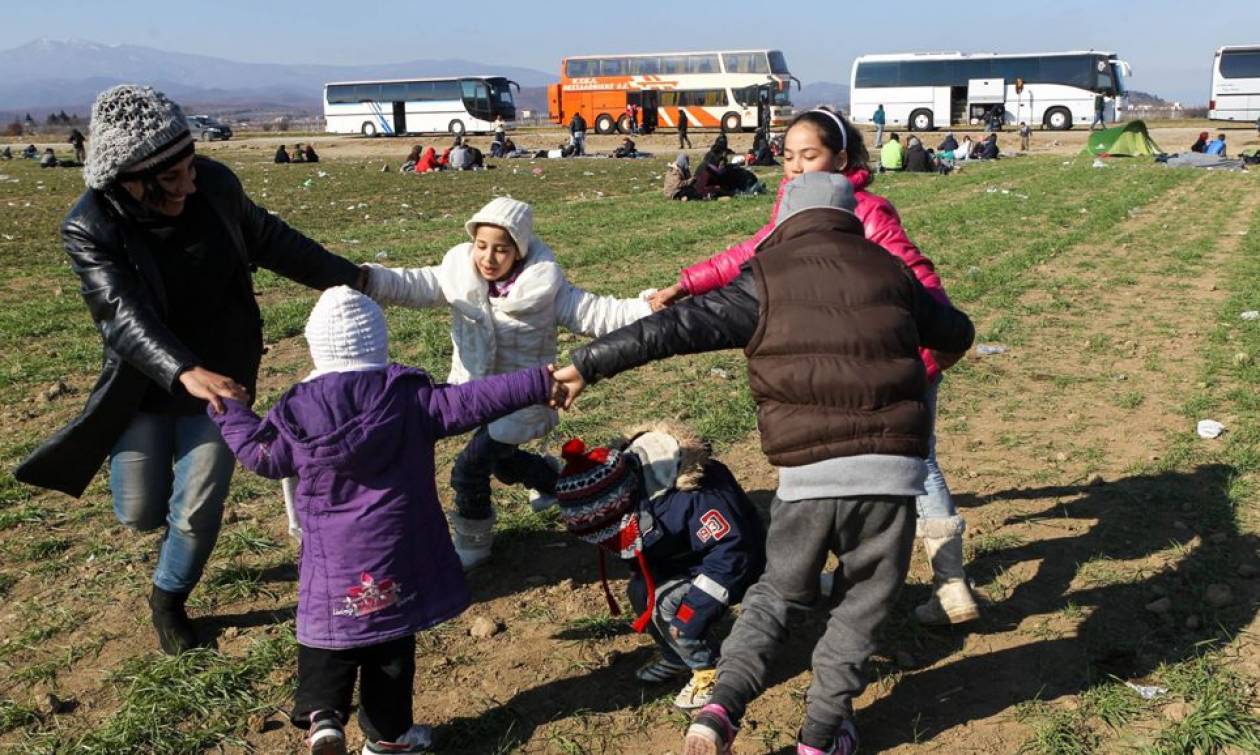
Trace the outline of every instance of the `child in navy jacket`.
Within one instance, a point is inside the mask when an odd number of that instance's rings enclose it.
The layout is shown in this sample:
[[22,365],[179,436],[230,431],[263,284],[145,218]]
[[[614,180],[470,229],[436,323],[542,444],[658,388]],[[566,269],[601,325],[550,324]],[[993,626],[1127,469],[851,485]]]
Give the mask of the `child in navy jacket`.
[[[675,699],[675,706],[688,710],[707,704],[714,685],[718,643],[713,630],[727,611],[759,577],[764,566],[765,531],[753,505],[725,465],[710,459],[706,446],[691,433],[675,427],[657,426],[636,432],[613,448],[587,449],[579,439],[570,440],[562,450],[566,464],[555,487],[563,521],[572,533],[600,547],[601,578],[606,550],[631,563],[629,598],[639,615],[633,624],[637,632],[649,631],[658,644],[660,656],[638,670],[637,677],[644,682],[664,682],[690,674],[690,681]],[[604,586],[613,615],[620,613],[605,580]]]

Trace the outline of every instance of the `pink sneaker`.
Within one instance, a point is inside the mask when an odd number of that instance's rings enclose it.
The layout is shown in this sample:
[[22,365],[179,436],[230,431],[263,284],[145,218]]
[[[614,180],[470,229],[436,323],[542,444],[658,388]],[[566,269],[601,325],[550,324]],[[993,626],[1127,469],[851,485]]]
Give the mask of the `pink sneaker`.
[[855,725],[847,718],[840,726],[836,734],[834,742],[830,749],[824,750],[798,742],[796,750],[796,755],[852,755],[858,751],[858,737]]
[[686,733],[684,755],[731,755],[731,749],[738,730],[732,723],[726,710],[719,704],[710,703],[704,706],[695,716]]

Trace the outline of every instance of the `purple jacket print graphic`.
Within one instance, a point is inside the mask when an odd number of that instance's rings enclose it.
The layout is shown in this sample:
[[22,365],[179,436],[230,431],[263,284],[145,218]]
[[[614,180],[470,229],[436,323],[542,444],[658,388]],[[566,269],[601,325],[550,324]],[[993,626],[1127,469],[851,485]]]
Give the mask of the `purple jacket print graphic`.
[[545,368],[535,368],[456,385],[436,384],[424,371],[393,364],[384,370],[332,373],[292,387],[263,420],[238,402],[228,401],[224,415],[210,414],[243,467],[268,478],[298,477],[295,504],[303,535],[300,563],[297,640],[305,646],[330,649],[362,647],[409,635],[459,615],[471,600],[436,492],[433,445],[439,438],[462,433],[519,409],[547,400],[550,378]]

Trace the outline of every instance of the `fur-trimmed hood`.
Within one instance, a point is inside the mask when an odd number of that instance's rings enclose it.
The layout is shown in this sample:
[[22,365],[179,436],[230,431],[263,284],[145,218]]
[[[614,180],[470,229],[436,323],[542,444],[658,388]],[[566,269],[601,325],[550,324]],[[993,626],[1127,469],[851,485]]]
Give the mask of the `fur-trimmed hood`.
[[708,444],[689,428],[681,423],[662,421],[640,425],[631,429],[622,436],[610,442],[612,447],[635,454],[642,466],[646,498],[653,499],[673,488],[681,490],[694,490],[700,487],[704,467],[711,458],[711,450]]

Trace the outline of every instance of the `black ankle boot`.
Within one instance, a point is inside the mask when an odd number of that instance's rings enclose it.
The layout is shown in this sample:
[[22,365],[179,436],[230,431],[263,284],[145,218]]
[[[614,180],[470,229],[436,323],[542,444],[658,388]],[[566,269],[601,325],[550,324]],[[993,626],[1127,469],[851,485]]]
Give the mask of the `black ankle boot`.
[[157,634],[161,648],[166,654],[177,655],[198,646],[195,629],[185,610],[185,605],[190,593],[173,593],[154,586],[148,600],[151,610],[152,621]]

